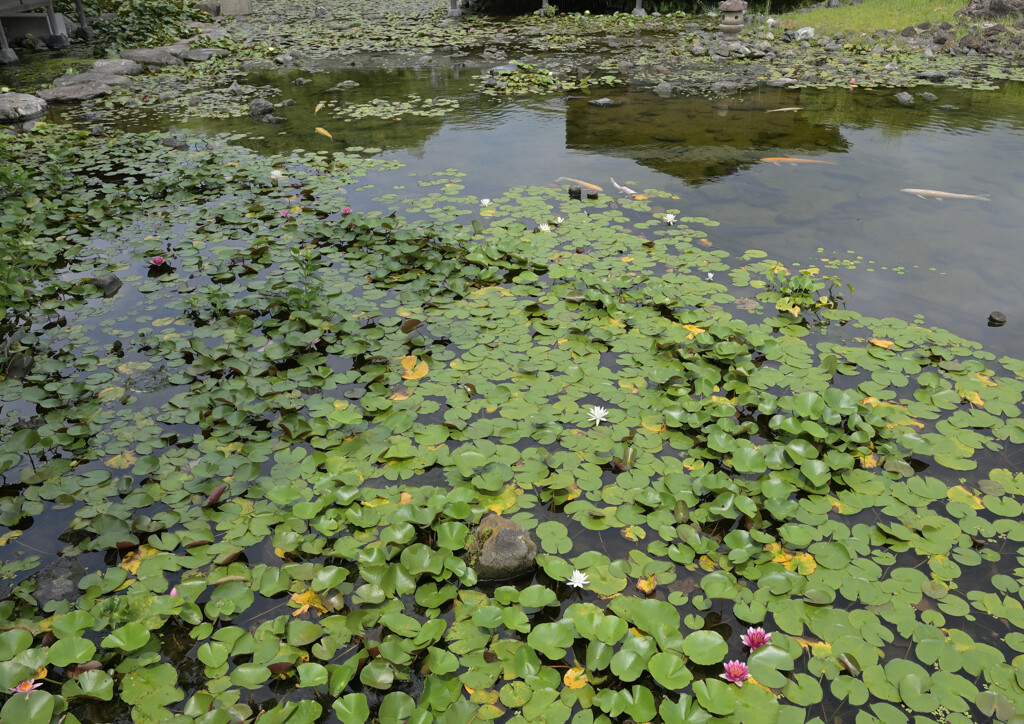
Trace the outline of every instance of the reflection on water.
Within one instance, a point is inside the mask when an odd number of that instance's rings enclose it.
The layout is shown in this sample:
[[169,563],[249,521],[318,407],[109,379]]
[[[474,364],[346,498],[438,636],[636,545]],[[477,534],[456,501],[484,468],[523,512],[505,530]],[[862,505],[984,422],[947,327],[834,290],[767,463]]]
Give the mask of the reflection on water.
[[[466,65],[465,59],[439,57],[421,67],[374,70],[356,69],[253,74],[247,82],[268,87],[274,100],[295,102],[276,111],[288,120],[282,125],[260,125],[246,117],[227,120],[202,119],[179,124],[137,118],[131,128],[185,128],[210,133],[248,133],[242,143],[268,153],[359,147],[381,149],[380,156],[407,164],[409,173],[420,175],[451,167],[465,172],[465,189],[479,197],[495,197],[511,186],[552,184],[559,177],[579,178],[611,190],[610,177],[635,189],[658,188],[680,198],[652,209],[721,220],[708,239],[734,255],[754,247],[789,265],[820,266],[824,273],[838,273],[858,290],[849,306],[866,314],[924,320],[986,344],[995,352],[1024,356],[1024,343],[1014,331],[1024,314],[1016,272],[1021,252],[1019,230],[1024,224],[1024,173],[1016,165],[1024,144],[1024,88],[1010,82],[998,91],[974,92],[933,86],[937,100],[917,96],[914,106],[900,106],[891,90],[789,90],[761,88],[722,98],[682,97],[660,98],[647,89],[598,90],[590,96],[505,99],[480,94],[480,66]],[[455,100],[458,106],[443,115],[347,120],[340,112],[381,99],[397,103],[416,96]],[[991,196],[989,201],[924,199],[900,192],[906,187]],[[990,310],[1005,312],[1009,324],[997,330],[985,326]],[[771,157],[792,157],[825,163],[764,162]],[[615,104],[602,108],[588,102],[606,94]],[[308,85],[294,83],[301,75],[310,78]],[[314,131],[325,128],[333,140]]]

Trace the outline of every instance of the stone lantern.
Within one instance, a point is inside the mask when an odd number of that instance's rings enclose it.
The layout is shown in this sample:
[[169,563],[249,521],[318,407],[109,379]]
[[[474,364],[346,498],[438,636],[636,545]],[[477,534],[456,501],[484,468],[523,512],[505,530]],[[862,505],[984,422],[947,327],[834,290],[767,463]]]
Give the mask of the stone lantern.
[[459,6],[459,0],[450,0],[450,7],[448,13],[448,17],[457,17],[461,15],[461,10]]
[[636,0],[636,5],[634,9],[631,14],[635,16],[646,16],[647,14],[643,7],[643,0]]
[[726,35],[736,35],[743,29],[744,21],[744,13],[748,4],[743,0],[723,0],[719,5],[719,9],[722,14],[722,21],[719,26],[719,30]]

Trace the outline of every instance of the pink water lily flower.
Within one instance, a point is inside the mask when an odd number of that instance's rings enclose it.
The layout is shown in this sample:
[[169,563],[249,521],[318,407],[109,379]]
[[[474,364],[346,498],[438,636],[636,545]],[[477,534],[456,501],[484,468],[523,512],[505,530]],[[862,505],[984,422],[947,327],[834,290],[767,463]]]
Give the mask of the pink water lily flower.
[[757,627],[750,627],[745,634],[741,636],[741,642],[753,651],[763,646],[770,644],[772,634],[766,632],[763,628]]
[[34,690],[38,689],[42,686],[42,682],[30,678],[18,684],[9,690],[15,693],[25,693],[27,700],[29,697],[29,693]]
[[152,265],[157,266],[161,266],[165,263],[165,259],[159,255],[157,255],[152,257],[150,261]]
[[288,217],[290,212],[286,209],[282,209],[279,214],[283,217]]
[[739,686],[742,686],[743,682],[750,677],[749,669],[746,664],[737,660],[724,663],[725,673],[719,675],[729,683],[735,683]]
[[345,207],[341,210],[343,214],[348,214],[352,213],[352,211],[351,207]]
[[178,596],[180,595],[176,587],[173,587],[171,590],[169,595],[174,596]]

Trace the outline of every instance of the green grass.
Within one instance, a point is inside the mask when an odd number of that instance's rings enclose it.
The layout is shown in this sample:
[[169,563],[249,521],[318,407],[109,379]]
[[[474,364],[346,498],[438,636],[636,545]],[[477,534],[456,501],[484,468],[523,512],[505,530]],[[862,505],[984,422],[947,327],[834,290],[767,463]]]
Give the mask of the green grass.
[[881,29],[900,30],[908,26],[924,22],[936,23],[953,21],[953,13],[966,5],[965,0],[866,0],[861,4],[828,9],[816,8],[807,13],[789,12],[779,16],[786,27],[811,26],[825,32],[837,32],[843,30],[868,33]]

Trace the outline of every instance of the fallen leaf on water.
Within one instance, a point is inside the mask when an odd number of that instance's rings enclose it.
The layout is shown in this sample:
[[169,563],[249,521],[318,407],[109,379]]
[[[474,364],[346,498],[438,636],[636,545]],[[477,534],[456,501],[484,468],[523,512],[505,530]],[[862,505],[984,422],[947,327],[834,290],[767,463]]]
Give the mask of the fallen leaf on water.
[[588,679],[584,667],[576,666],[566,671],[563,677],[563,682],[566,687],[570,689],[580,689],[587,685]]
[[638,579],[636,586],[637,590],[638,590],[646,595],[649,595],[653,593],[657,585],[656,573],[651,575]]
[[299,605],[299,608],[292,612],[292,617],[298,616],[308,611],[311,607],[322,613],[328,612],[328,608],[324,604],[322,598],[315,592],[311,589],[306,589],[304,592],[292,594],[291,601]]
[[426,362],[420,360],[415,356],[411,355],[403,357],[401,364],[403,369],[402,374],[403,378],[409,380],[416,380],[424,377],[429,373],[429,368]]

